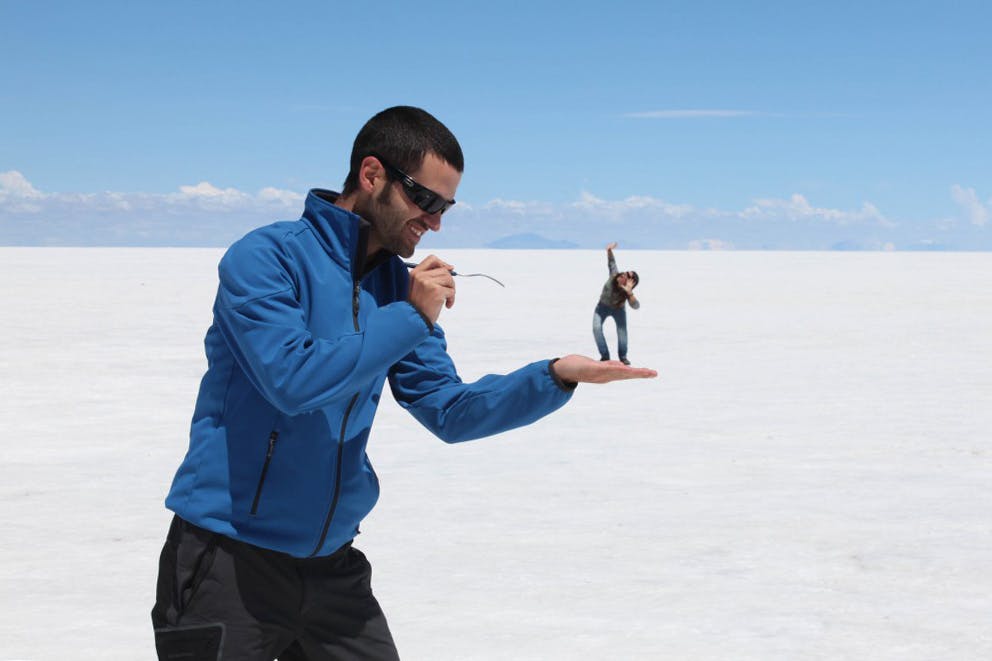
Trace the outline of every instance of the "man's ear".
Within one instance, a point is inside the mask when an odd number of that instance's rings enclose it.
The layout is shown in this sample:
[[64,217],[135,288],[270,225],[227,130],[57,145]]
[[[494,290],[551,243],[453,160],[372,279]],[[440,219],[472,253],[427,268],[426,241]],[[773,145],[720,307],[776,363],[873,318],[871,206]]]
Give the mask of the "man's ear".
[[361,190],[370,194],[375,193],[377,185],[381,187],[386,177],[386,173],[384,168],[377,158],[370,156],[366,156],[362,161],[359,170],[358,181],[358,185]]

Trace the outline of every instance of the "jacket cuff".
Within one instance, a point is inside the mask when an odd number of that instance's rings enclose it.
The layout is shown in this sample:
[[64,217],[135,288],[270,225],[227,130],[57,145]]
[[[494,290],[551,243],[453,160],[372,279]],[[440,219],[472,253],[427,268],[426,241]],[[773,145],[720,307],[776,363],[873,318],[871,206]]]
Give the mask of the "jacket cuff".
[[558,387],[565,391],[572,391],[576,389],[578,384],[577,382],[562,380],[555,372],[552,366],[560,359],[557,357],[550,360],[547,367],[548,372],[552,379]]
[[418,314],[426,324],[429,332],[433,333],[434,328],[434,324],[417,308],[411,304],[410,305]]

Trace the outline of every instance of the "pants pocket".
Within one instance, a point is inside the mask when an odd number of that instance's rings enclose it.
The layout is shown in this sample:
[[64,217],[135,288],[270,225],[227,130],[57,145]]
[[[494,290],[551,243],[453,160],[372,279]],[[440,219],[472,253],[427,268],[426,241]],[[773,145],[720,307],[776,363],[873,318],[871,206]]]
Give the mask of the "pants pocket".
[[161,629],[155,629],[155,644],[159,661],[219,661],[221,657],[224,634],[224,625],[220,623],[213,624]]
[[180,613],[185,611],[208,575],[212,566],[217,551],[218,535],[197,528],[198,535],[186,535],[178,550],[177,575],[179,590],[179,597],[178,604]]
[[192,525],[175,516],[160,557],[155,606],[152,611],[152,621],[156,629],[179,625],[182,616],[207,576],[214,562],[220,536]]

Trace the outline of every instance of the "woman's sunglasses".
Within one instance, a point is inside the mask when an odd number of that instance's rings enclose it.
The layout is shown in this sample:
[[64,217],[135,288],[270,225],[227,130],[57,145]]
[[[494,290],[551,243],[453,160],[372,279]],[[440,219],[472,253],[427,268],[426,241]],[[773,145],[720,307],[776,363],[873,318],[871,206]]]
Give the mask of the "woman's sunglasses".
[[384,159],[376,153],[369,154],[379,160],[388,173],[400,182],[407,197],[422,210],[429,214],[442,214],[456,203],[454,199],[448,200],[441,195],[420,184],[407,174]]

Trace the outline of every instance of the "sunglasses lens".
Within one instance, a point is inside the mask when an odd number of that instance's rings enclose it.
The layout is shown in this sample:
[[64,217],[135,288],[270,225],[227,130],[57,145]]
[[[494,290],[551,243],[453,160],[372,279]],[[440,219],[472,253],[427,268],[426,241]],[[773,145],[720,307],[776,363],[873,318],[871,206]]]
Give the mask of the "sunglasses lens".
[[428,205],[424,207],[425,211],[430,214],[435,214],[439,212],[443,212],[446,208],[445,200],[437,196],[433,196]]
[[429,214],[443,213],[454,204],[414,180],[408,175],[387,163],[380,158],[379,159],[392,174],[399,179],[408,198],[422,210]]
[[428,214],[435,214],[443,211],[447,209],[447,202],[441,197],[426,189],[422,189],[415,192],[413,196],[413,200],[416,205]]
[[422,188],[413,190],[412,200],[418,207],[428,213],[434,213],[430,210],[436,201],[436,197],[430,192]]

